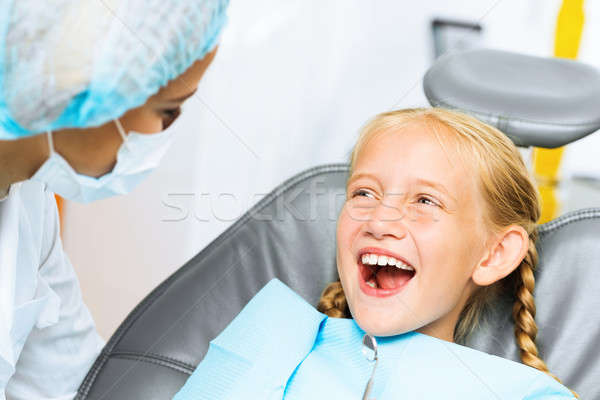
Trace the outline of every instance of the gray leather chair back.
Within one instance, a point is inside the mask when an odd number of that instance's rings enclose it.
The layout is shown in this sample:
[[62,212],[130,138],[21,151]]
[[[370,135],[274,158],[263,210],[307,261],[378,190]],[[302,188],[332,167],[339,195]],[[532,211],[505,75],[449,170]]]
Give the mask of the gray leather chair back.
[[204,356],[208,348],[208,342],[220,333],[259,289],[275,276],[314,304],[327,283],[336,280],[335,253],[335,229],[337,214],[345,198],[345,181],[348,168],[344,165],[329,165],[306,171],[288,180],[263,199],[216,239],[145,298],[130,314],[110,340],[80,387],[78,399],[130,400],[134,399],[155,400],[171,399]]
[[[282,184],[144,299],[130,314],[108,343],[80,388],[77,399],[96,400],[162,400],[171,399],[205,355],[209,341],[218,335],[262,286],[275,276],[315,305],[325,285],[337,279],[335,263],[335,237],[336,219],[345,197],[346,164],[319,166],[301,173]],[[535,293],[538,308],[539,346],[541,354],[553,371],[586,399],[600,398],[600,359],[597,347],[600,334],[600,208],[571,213],[542,226],[539,247],[541,254]],[[472,347],[518,361],[510,317],[510,298],[499,302],[497,316],[473,337]]]

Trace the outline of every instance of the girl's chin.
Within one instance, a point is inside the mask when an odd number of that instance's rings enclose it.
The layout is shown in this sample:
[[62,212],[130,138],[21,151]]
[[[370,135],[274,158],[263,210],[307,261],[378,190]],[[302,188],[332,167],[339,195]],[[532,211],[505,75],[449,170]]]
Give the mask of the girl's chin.
[[367,308],[360,309],[360,308],[353,313],[353,317],[362,330],[374,336],[392,336],[407,332],[412,329],[404,329],[400,328],[394,324],[390,323],[392,315],[384,314],[385,315],[375,314]]

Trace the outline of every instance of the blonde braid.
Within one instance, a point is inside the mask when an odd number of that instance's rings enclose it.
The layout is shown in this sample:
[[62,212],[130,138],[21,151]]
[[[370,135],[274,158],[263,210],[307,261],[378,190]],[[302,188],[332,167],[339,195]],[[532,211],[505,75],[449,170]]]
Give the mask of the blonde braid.
[[327,285],[323,291],[316,309],[330,317],[339,318],[350,318],[350,313],[344,292],[340,281],[338,280]]
[[[535,320],[536,308],[533,293],[535,285],[534,269],[537,264],[538,258],[538,254],[535,245],[537,237],[537,230],[530,235],[529,248],[527,254],[515,272],[516,283],[515,292],[515,302],[513,306],[514,331],[522,362],[527,365],[546,373],[562,384],[561,380],[557,376],[550,372],[544,361],[539,357],[537,346],[535,342],[538,330]],[[571,391],[575,397],[579,398],[578,394],[572,390]]]

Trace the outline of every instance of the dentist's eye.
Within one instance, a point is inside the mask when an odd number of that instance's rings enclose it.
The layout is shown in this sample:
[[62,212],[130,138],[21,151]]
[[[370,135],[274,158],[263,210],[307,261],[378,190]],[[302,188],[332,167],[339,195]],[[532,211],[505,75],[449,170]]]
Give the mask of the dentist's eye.
[[181,112],[181,107],[175,107],[177,108],[162,110],[161,113],[163,119],[163,123],[162,130],[166,129],[180,116]]

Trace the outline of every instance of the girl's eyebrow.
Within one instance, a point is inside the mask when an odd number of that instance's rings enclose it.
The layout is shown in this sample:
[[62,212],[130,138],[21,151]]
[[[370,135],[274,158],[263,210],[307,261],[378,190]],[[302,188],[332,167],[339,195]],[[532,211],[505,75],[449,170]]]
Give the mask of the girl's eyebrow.
[[430,187],[439,191],[447,196],[455,202],[457,202],[456,198],[450,194],[450,193],[446,188],[445,186],[440,183],[421,178],[416,179],[417,184]]
[[347,186],[350,186],[350,184],[359,179],[364,178],[370,179],[375,181],[379,184],[380,183],[376,176],[372,174],[368,173],[356,173],[358,174],[354,174],[348,179],[347,184]]
[[[445,195],[455,202],[457,202],[456,198],[450,194],[450,193],[444,185],[438,182],[432,181],[422,178],[417,178],[415,181],[416,184],[433,188]],[[370,173],[359,173],[351,175],[347,182],[347,188],[355,181],[363,178],[370,179],[376,182],[380,185],[379,179],[374,175]]]

